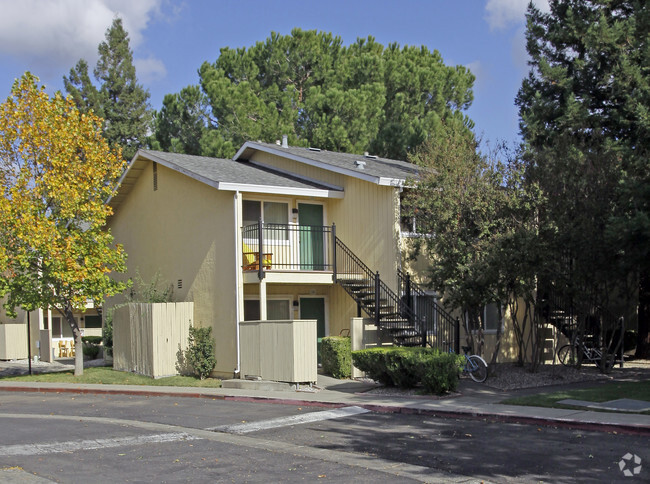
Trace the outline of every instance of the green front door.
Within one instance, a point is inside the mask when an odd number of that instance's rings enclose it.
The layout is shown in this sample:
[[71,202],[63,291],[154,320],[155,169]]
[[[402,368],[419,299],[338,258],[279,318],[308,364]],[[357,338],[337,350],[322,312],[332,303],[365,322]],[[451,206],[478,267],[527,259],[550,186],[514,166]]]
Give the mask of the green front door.
[[323,221],[323,205],[298,203],[300,234],[299,240],[300,248],[300,264],[301,270],[324,270],[324,244]]
[[301,297],[299,302],[300,306],[300,319],[317,319],[317,340],[318,362],[321,362],[320,352],[321,348],[321,341],[324,336],[326,336],[325,321],[325,299],[321,297]]

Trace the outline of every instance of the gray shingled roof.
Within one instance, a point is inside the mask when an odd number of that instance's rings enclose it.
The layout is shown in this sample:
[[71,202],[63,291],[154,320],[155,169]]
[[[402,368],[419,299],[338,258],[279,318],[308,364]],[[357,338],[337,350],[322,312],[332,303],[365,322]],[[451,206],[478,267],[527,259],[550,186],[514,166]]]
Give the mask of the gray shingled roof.
[[249,185],[332,190],[331,188],[314,182],[304,180],[245,162],[224,159],[147,150],[140,150],[140,154],[156,161],[161,161],[171,168],[189,175],[197,175],[207,181],[215,183],[227,183]]
[[[310,148],[290,146],[286,148],[276,144],[257,142],[247,142],[235,158],[240,159],[246,159],[252,155],[251,150],[259,149],[263,151],[272,152],[280,155],[285,154],[293,158],[300,158],[304,160],[309,160],[317,164],[327,165],[337,170],[350,171],[352,175],[356,174],[374,177],[401,180],[418,177],[419,166],[403,161],[377,157],[328,151]],[[358,161],[365,162],[363,169],[359,168]]]

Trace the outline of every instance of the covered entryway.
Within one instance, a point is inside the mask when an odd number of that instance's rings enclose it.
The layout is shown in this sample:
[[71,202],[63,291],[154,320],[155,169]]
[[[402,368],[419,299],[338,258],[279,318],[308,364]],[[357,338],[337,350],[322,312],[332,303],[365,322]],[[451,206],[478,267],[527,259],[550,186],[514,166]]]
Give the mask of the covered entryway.
[[320,364],[320,351],[322,338],[326,336],[326,325],[325,302],[325,297],[300,297],[299,303],[300,309],[300,319],[305,320],[315,319],[317,322],[317,347],[318,361]]

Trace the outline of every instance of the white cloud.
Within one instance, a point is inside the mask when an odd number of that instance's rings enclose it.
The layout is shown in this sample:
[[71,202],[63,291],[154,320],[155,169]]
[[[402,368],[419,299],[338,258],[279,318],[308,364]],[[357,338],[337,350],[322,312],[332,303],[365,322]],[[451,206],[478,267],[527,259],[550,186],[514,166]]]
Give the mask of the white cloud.
[[528,72],[529,68],[528,64],[529,56],[526,47],[526,32],[525,27],[519,27],[513,36],[512,43],[512,56],[514,64],[523,77]]
[[134,63],[137,73],[138,81],[144,84],[149,84],[165,77],[167,73],[164,63],[158,59],[149,57],[145,59],[134,59]]
[[[491,29],[496,30],[504,29],[512,25],[523,23],[525,20],[525,15],[529,0],[488,0],[485,7],[486,15],[486,19]],[[541,10],[545,12],[550,11],[549,7],[548,0],[535,0],[533,3]]]
[[493,77],[490,71],[490,66],[479,60],[476,60],[465,65],[466,69],[467,67],[475,77],[474,88],[474,93],[476,99],[478,92],[482,91],[493,81]]
[[124,25],[129,34],[131,49],[137,48],[142,40],[142,34],[151,18],[159,13],[161,0],[0,0],[0,53],[14,59],[19,62],[28,64],[33,72],[38,75],[48,75],[54,72],[67,73],[69,68],[73,67],[80,58],[84,58],[92,66],[96,61],[98,44],[104,40],[105,33],[116,15],[123,19]]

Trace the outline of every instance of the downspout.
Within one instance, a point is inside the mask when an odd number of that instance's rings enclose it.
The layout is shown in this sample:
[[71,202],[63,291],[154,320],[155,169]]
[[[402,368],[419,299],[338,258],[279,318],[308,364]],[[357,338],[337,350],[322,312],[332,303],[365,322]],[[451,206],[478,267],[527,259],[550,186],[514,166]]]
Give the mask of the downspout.
[[235,272],[236,278],[236,292],[237,296],[236,301],[236,341],[237,365],[234,371],[235,377],[240,374],[241,353],[240,350],[240,304],[239,297],[240,279],[241,275],[240,272],[241,268],[239,265],[239,255],[241,251],[238,244],[239,238],[238,210],[238,203],[239,191],[236,191],[234,195],[234,200],[233,209],[234,207],[235,245],[236,250],[235,259],[235,264],[236,268]]

